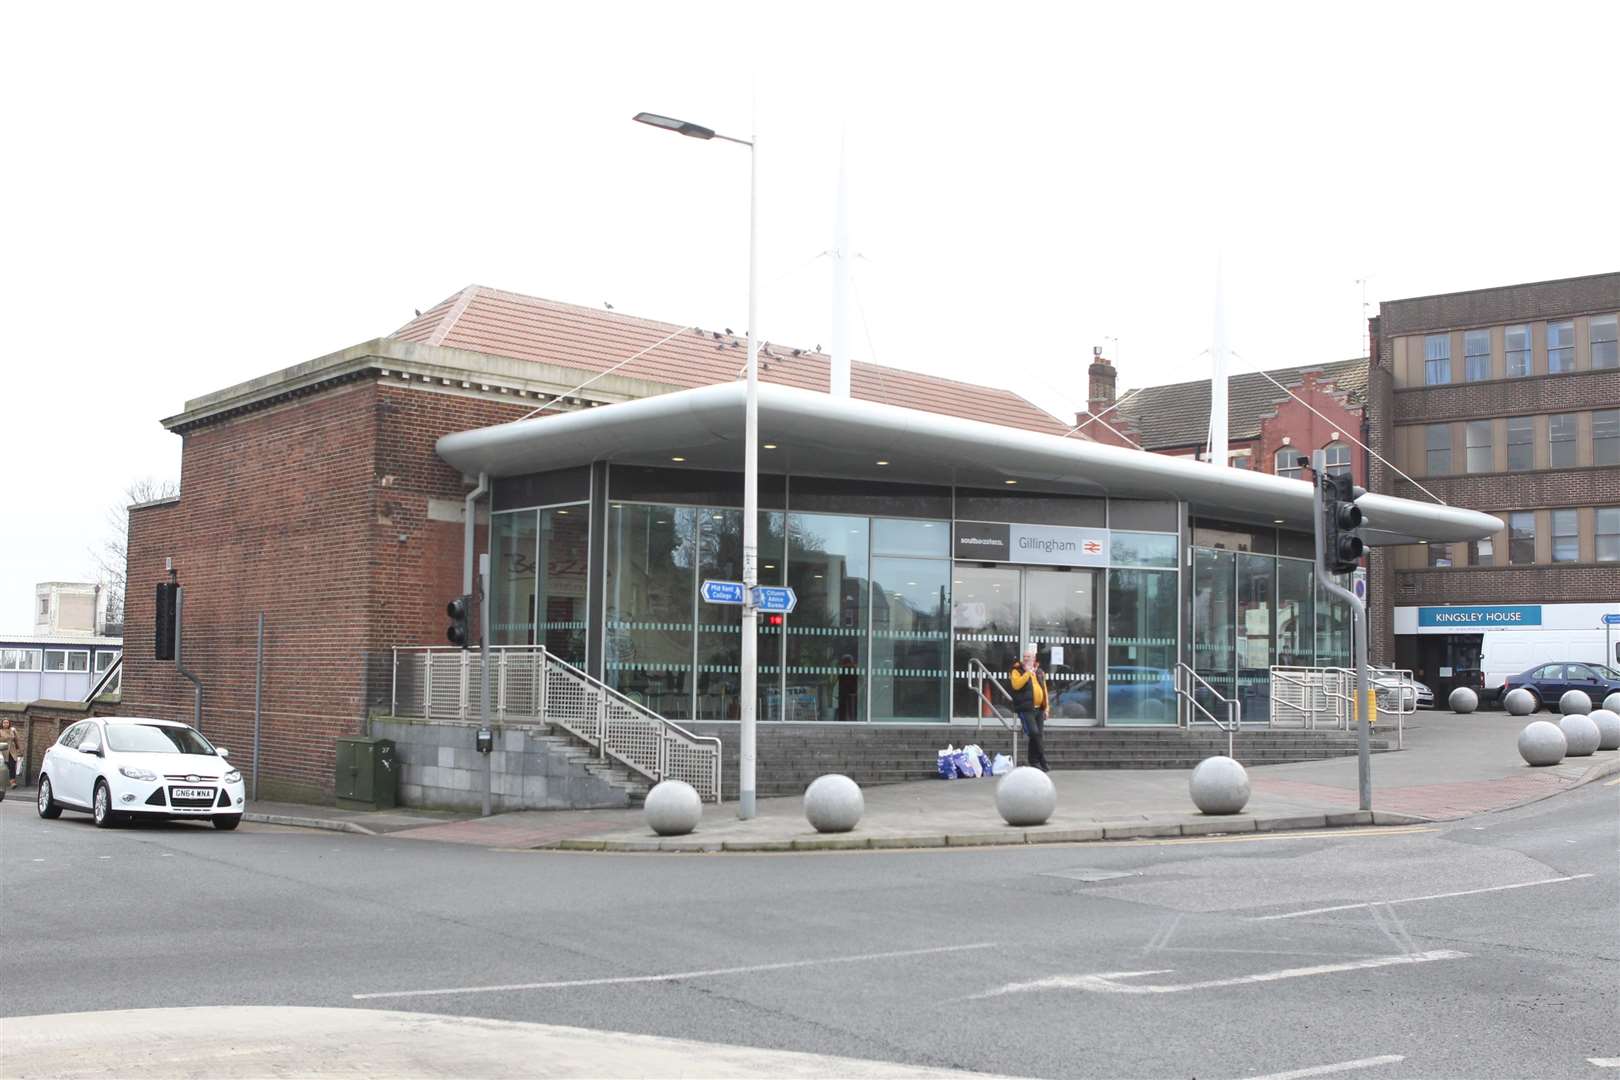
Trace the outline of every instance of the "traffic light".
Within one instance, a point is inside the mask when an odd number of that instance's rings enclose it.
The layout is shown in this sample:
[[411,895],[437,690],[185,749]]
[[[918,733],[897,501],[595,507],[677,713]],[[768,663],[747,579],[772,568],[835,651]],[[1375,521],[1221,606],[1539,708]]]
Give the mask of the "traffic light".
[[468,618],[470,607],[470,597],[463,595],[452,599],[446,606],[446,612],[451,621],[447,631],[447,638],[450,643],[461,648],[469,648]]
[[1356,532],[1364,522],[1362,512],[1355,502],[1366,491],[1354,485],[1350,475],[1327,475],[1322,478],[1324,521],[1324,547],[1326,567],[1329,573],[1337,575],[1353,572],[1358,566],[1365,550],[1364,540]]
[[154,629],[154,659],[162,661],[173,661],[175,654],[176,603],[179,586],[171,581],[157,584]]

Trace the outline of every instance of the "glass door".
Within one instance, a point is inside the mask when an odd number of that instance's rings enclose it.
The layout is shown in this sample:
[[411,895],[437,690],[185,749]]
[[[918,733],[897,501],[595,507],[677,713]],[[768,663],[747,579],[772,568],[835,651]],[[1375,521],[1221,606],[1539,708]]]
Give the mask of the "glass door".
[[1096,706],[1096,572],[1090,571],[1029,570],[1023,571],[1027,618],[1025,639],[1037,645],[1037,661],[1046,672],[1050,695],[1049,718],[1054,724],[1073,726],[1092,726],[1099,722]]
[[978,660],[1005,682],[1005,674],[1019,655],[1021,648],[1021,608],[1022,572],[1012,567],[982,567],[957,565],[952,569],[952,620],[954,632],[952,715],[958,718],[973,718],[980,715],[982,704],[975,696],[970,680],[969,661]]

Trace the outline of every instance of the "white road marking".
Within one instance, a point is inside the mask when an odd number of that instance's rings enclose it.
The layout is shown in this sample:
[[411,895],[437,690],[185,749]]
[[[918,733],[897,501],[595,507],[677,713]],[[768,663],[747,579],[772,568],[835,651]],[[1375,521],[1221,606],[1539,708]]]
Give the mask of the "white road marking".
[[641,976],[630,976],[486,986],[352,994],[352,999],[361,1000],[518,991],[669,982],[708,977],[765,972],[835,964],[860,962],[988,949],[996,946],[993,942],[874,953]]
[[1251,921],[1270,921],[1323,913],[1372,907],[1376,905],[1402,904],[1457,897],[1567,882],[1592,877],[1592,872],[1574,875],[1506,885],[1413,897],[1323,907],[1285,913],[1254,917]]
[[100,860],[107,860],[111,859],[111,855],[101,855],[97,857]]
[[1588,1058],[1589,1063],[1601,1068],[1620,1068],[1620,1058]]
[[1387,1064],[1393,1064],[1404,1060],[1404,1055],[1393,1054],[1310,1067],[1248,1078],[1246,1080],[1299,1080],[1305,1078],[1361,1069]]
[[1162,994],[1263,983],[1293,978],[1430,962],[1441,960],[1467,958],[1469,954],[1452,950],[1433,950],[1419,953],[1369,958],[1338,963],[1280,970],[1230,978],[1181,984],[1136,985],[1120,983],[1114,980],[1168,972],[1162,971],[1105,973],[1049,977],[1028,982],[1008,984],[1000,988],[971,996],[969,1000],[1040,990],[1069,989],[1106,993],[1135,994]]

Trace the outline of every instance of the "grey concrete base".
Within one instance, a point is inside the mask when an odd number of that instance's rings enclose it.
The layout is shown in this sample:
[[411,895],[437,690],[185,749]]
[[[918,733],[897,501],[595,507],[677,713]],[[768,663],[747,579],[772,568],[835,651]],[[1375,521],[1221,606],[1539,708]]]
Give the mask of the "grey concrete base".
[[591,754],[567,738],[539,727],[509,725],[496,728],[496,750],[486,756],[476,750],[474,725],[398,718],[373,718],[372,735],[393,739],[401,769],[399,803],[409,807],[471,811],[482,809],[487,756],[492,809],[496,812],[539,809],[602,809],[630,807],[632,790],[591,772]]

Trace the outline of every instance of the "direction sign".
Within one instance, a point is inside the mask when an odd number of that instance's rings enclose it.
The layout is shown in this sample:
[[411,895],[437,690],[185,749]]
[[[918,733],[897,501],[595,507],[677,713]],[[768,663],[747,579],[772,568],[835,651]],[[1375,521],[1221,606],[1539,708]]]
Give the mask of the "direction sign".
[[797,599],[794,590],[788,587],[756,586],[754,590],[754,606],[760,611],[791,613],[796,606]]
[[1610,614],[1603,615],[1603,624],[1610,626],[1620,626],[1620,614]]
[[702,584],[701,593],[704,600],[709,603],[742,605],[744,599],[744,585],[740,582],[717,580],[705,580]]

